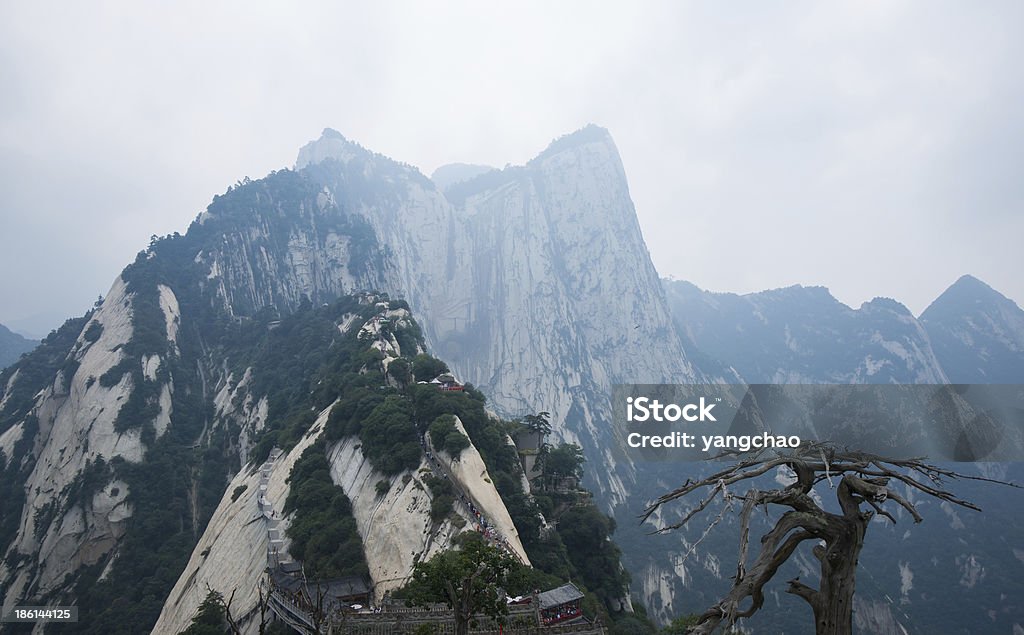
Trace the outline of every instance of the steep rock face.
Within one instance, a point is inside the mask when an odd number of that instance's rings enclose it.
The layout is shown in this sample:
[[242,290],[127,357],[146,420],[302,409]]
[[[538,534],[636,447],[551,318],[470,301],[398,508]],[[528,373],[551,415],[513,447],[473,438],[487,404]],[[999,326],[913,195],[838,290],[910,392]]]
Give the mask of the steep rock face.
[[859,596],[854,598],[854,627],[860,632],[872,633],[878,635],[905,635],[906,631],[894,614],[894,609],[891,605],[878,601],[865,600]]
[[[357,213],[371,225],[390,256],[385,269],[386,289],[407,299],[419,316],[430,348],[464,379],[481,388],[497,413],[513,417],[540,410],[550,411],[556,438],[581,444],[588,460],[587,481],[605,508],[616,508],[628,518],[639,512],[635,507],[671,483],[639,473],[612,438],[611,388],[614,383],[679,383],[701,379],[672,323],[662,289],[641,234],[618,153],[608,131],[591,126],[560,139],[526,165],[490,171],[440,189],[410,167],[373,154],[330,131],[301,150],[295,167],[313,181],[324,184],[345,211]],[[626,556],[635,572],[653,562],[631,553],[632,527],[626,537]],[[665,616],[672,615],[671,595],[658,602]],[[709,374],[721,377],[725,372],[713,367]]]
[[[227,598],[234,594],[233,614],[245,627],[247,633],[258,632],[259,623],[258,608],[260,584],[265,584],[264,572],[267,567],[271,533],[267,520],[259,504],[259,497],[264,496],[275,510],[282,510],[289,491],[288,480],[295,463],[306,449],[320,437],[330,409],[324,409],[307,435],[288,452],[280,454],[272,463],[265,493],[260,490],[260,470],[253,468],[240,471],[231,482],[206,528],[194,549],[185,569],[167,598],[153,632],[173,634],[186,628],[210,589],[220,592]],[[278,533],[284,534],[290,518],[285,517],[278,526]],[[237,498],[234,493],[244,487]]]
[[[274,454],[262,468],[244,468],[229,485],[189,561],[164,604],[154,633],[176,633],[187,625],[210,588],[228,596],[235,592],[233,610],[247,633],[258,632],[258,591],[269,559],[268,548],[276,548],[280,560],[292,559],[287,532],[296,514],[280,517],[293,486],[290,476],[298,459],[323,436],[335,403],[321,410],[293,448],[282,454]],[[416,467],[388,477],[376,469],[363,452],[360,437],[352,436],[328,443],[326,450],[331,480],[345,491],[359,533],[374,595],[377,599],[408,582],[415,565],[452,546],[454,537],[462,531],[471,531],[476,521],[465,504],[455,504],[451,515],[436,521],[432,516],[433,495],[427,477],[443,477],[424,455]],[[403,352],[394,331],[381,329],[381,318],[387,318],[392,329],[414,326],[408,309],[390,309],[384,302],[375,304],[376,314],[370,321],[361,322],[355,314],[341,315],[336,327],[341,334],[350,333],[365,346],[380,353],[385,369]],[[218,420],[247,422],[265,420],[266,405],[267,397],[255,398],[257,370],[248,367],[237,382],[229,377],[213,399]],[[467,483],[485,516],[502,521],[510,547],[528,561],[505,506],[492,483],[481,480]],[[478,451],[472,445],[463,452],[468,466],[487,475]],[[261,471],[269,469],[265,493],[260,493]],[[241,430],[256,434],[259,430],[242,426]],[[278,512],[268,518],[268,508]]]
[[[259,473],[247,470],[238,473],[230,483],[206,530],[193,551],[184,571],[168,596],[152,633],[180,633],[188,626],[208,592],[208,588],[223,592],[227,598],[234,592],[232,606],[233,616],[250,615],[258,606],[258,584],[267,565],[268,533],[257,506]],[[286,469],[274,471],[273,482],[284,481]],[[232,493],[243,486],[245,491],[237,500],[231,501]],[[253,628],[247,628],[246,633],[253,632]],[[289,459],[283,456],[282,465]]]
[[[134,549],[160,551],[162,576],[177,565],[182,547],[198,539],[230,476],[231,467],[248,459],[254,437],[265,425],[270,415],[265,395],[251,395],[243,371],[234,371],[213,351],[224,345],[245,346],[223,338],[263,309],[286,314],[307,298],[323,301],[365,286],[377,286],[384,257],[368,224],[343,212],[323,188],[288,170],[259,181],[242,183],[214,201],[184,236],[175,234],[153,242],[117,280],[100,307],[81,321],[69,321],[52,343],[49,339],[29,358],[4,373],[0,405],[0,446],[8,495],[0,506],[4,560],[0,567],[0,589],[5,607],[42,597],[74,599],[76,582],[113,575],[115,586],[125,592],[131,562],[118,573],[117,561],[139,498],[146,499],[149,518],[165,515],[175,530]],[[149,628],[159,609],[151,600],[133,616],[140,628]],[[170,489],[162,494],[138,490],[136,483],[155,481],[164,472]]]
[[[453,539],[461,530],[449,519],[437,524],[430,517],[432,497],[422,478],[433,472],[426,457],[417,469],[388,479],[376,471],[362,453],[358,439],[352,438],[333,445],[329,452],[332,480],[343,488],[353,503],[353,511],[360,533],[364,538],[365,554],[376,596],[380,597],[404,585],[409,579],[415,564],[451,547]],[[493,486],[482,482],[473,485],[483,487],[486,493],[483,499],[490,503],[482,510],[490,517],[508,517],[508,512]],[[455,514],[463,521],[458,524],[472,526],[474,520],[463,505],[454,505]],[[388,491],[381,495],[375,487],[382,480],[389,483]],[[525,552],[516,535],[514,541],[515,549],[525,557]]]
[[843,305],[821,287],[792,287],[744,295],[706,292],[685,281],[666,281],[665,285],[678,332],[702,352],[734,368],[743,380],[754,383],[945,383],[947,379],[924,328],[902,304],[885,298],[876,298],[855,310]]
[[[443,450],[436,451],[438,459],[456,482],[465,492],[469,500],[473,502],[490,525],[524,564],[529,564],[529,558],[521,543],[518,532],[498,492],[483,460],[475,446],[471,445],[460,452],[459,457],[452,457]],[[455,428],[468,439],[470,437],[459,418],[455,416]],[[475,522],[474,518],[467,517],[471,523]]]
[[920,319],[930,337],[937,356],[947,371],[951,380],[957,383],[1024,383],[1024,311],[1012,301],[974,277],[965,275],[942,294],[922,313]]
[[531,408],[551,411],[557,436],[582,444],[592,464],[609,466],[590,475],[608,502],[622,501],[635,475],[608,444],[610,420],[609,387],[616,382],[681,382],[697,378],[671,323],[661,287],[641,235],[618,154],[606,130],[592,126],[558,140],[527,165],[492,171],[451,186],[444,193],[412,168],[372,154],[331,131],[301,150],[296,167],[316,182],[324,183],[343,208],[365,217],[391,255],[387,275],[389,289],[406,297],[422,319],[430,347],[468,380],[484,390],[496,411],[519,416]]
[[282,171],[260,181],[245,183],[215,200],[190,228],[190,238],[203,246],[194,259],[207,270],[205,285],[213,287],[226,306],[236,315],[248,316],[265,307],[273,307],[282,312],[293,310],[304,296],[316,301],[338,297],[359,288],[378,288],[381,283],[378,270],[382,262],[373,233],[367,225],[341,210],[330,192],[292,172]]
[[[432,493],[423,480],[428,476],[443,477],[425,455],[417,468],[389,478],[376,470],[363,453],[359,437],[351,437],[332,444],[328,452],[332,481],[342,487],[352,503],[352,511],[364,544],[364,552],[377,598],[403,585],[408,581],[415,565],[452,546],[454,537],[466,526],[470,528],[477,522],[465,504],[455,504],[452,511],[462,522],[453,522],[451,517],[437,523],[431,517]],[[497,522],[499,530],[524,563],[529,561],[505,505],[490,479],[477,449],[471,443],[457,462],[440,453],[439,458],[446,459],[455,485],[466,490],[486,517]],[[383,355],[382,364],[386,368],[403,352],[394,334],[380,332],[381,322],[375,319],[363,324],[359,331],[360,338],[372,340],[372,347]],[[412,318],[407,309],[387,310],[380,313],[394,324],[410,323]],[[469,439],[468,435],[456,417],[457,428]],[[380,483],[388,483],[387,492],[377,490]],[[405,355],[414,355],[417,351],[404,351]]]
[[[375,470],[360,450],[359,439],[351,438],[332,446],[329,453],[332,480],[343,488],[353,503],[353,512],[361,535],[365,537],[364,550],[376,594],[379,598],[407,582],[417,561],[428,559],[436,553],[449,547],[458,529],[448,520],[436,527],[430,518],[431,496],[428,488],[422,481],[422,476],[431,472],[424,459],[417,470],[389,479]],[[376,484],[382,480],[389,483],[388,491],[382,495],[376,491]]]
[[244,465],[249,462],[249,455],[255,436],[265,428],[269,414],[269,403],[266,396],[254,397],[250,389],[252,381],[252,369],[248,368],[239,381],[234,381],[233,375],[229,374],[213,399],[215,413],[220,421],[229,422],[238,428],[237,444],[240,463]]
[[[44,594],[57,590],[66,577],[83,565],[92,565],[104,558],[124,531],[124,523],[131,514],[126,483],[97,483],[102,491],[78,495],[71,486],[82,473],[116,456],[130,462],[141,462],[144,449],[139,428],[120,432],[114,426],[122,404],[132,391],[132,376],[128,373],[105,382],[100,379],[124,359],[124,346],[132,337],[132,298],[120,277],[79,337],[68,357],[72,360],[38,396],[31,417],[39,423],[34,445],[34,467],[24,484],[26,498],[16,539],[9,547],[16,554],[37,554],[38,563],[11,570],[6,563],[0,569],[0,577],[11,586],[4,600],[6,607],[25,592]],[[12,439],[24,429],[24,421],[3,435]],[[133,362],[144,365],[142,358]]]

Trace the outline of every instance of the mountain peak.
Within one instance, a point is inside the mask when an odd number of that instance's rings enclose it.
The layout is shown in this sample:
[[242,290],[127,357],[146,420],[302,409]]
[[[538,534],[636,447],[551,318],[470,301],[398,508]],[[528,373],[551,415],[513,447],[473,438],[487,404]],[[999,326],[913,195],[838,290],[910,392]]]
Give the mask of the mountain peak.
[[551,142],[548,147],[529,163],[533,163],[588,144],[602,144],[610,146],[614,149],[614,143],[608,130],[594,124],[588,124],[582,128],[562,136]]
[[344,141],[347,141],[345,137],[341,133],[334,129],[325,126],[321,134],[321,139],[336,139]]
[[889,311],[894,313],[914,317],[909,309],[902,303],[892,298],[878,296],[869,301],[862,304],[861,309],[877,309]]
[[324,128],[319,138],[309,142],[300,149],[295,164],[295,169],[298,170],[313,164],[332,158],[343,162],[347,162],[357,155],[358,151],[364,151],[360,145],[350,141],[339,132],[331,128]]
[[949,379],[957,383],[999,383],[1016,384],[1024,380],[1024,312],[1012,301],[976,278],[965,274],[937,298],[921,315],[920,320],[928,333],[936,353],[943,365],[949,369]]
[[[796,284],[774,290],[775,292],[789,294],[806,296],[818,298],[826,298],[830,300],[835,299],[828,287],[821,285],[808,285]],[[772,292],[770,290],[762,293]]]
[[949,289],[962,289],[991,294],[993,293],[998,294],[998,292],[976,278],[969,273],[965,273],[960,277],[956,279],[956,282],[949,286]]
[[952,313],[962,313],[980,305],[1014,304],[1009,299],[976,277],[964,274],[928,306],[921,315],[921,320],[939,319]]
[[743,294],[741,297],[749,298],[753,300],[786,301],[793,301],[803,303],[810,303],[822,306],[840,305],[841,303],[835,298],[827,287],[820,285],[807,285],[796,284],[788,286]]

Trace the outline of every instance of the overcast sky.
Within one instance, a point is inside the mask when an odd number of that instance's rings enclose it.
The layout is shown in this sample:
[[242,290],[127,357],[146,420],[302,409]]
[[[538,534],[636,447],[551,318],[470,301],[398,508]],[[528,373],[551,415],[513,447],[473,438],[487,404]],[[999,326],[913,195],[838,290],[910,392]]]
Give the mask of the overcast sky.
[[831,3],[525,2],[511,3],[343,3],[138,3],[2,2],[0,14],[0,322],[39,334],[87,308],[153,235],[183,230],[211,199],[241,178],[292,165],[298,148],[328,126],[375,151],[417,166],[427,174],[446,162],[517,164],[530,159],[554,138],[592,122],[610,129],[621,153],[644,234],[658,271],[712,290],[746,292],[795,284],[825,285],[852,307],[877,295],[897,298],[917,313],[961,274],[972,273],[1014,300],[1024,304],[1024,115],[1024,2],[946,3],[857,0]]

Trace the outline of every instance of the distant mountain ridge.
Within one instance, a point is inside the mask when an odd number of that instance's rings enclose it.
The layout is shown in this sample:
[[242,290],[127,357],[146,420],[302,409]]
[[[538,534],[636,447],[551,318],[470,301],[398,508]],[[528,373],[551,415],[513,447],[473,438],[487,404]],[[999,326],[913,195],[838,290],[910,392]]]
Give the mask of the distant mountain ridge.
[[31,351],[40,343],[36,340],[28,339],[12,331],[0,323],[0,370],[16,362],[23,354]]
[[796,286],[744,295],[706,292],[686,281],[665,281],[665,287],[677,329],[691,346],[735,369],[744,381],[758,383],[945,383],[947,378],[931,347],[926,331],[905,306],[891,299],[877,298],[853,310],[834,298],[825,288]]
[[[917,319],[897,301],[878,297],[855,310],[839,302],[825,288],[796,286],[742,295],[704,291],[689,282],[665,280],[664,284],[675,324],[694,359],[712,358],[733,369],[747,383],[961,383],[1024,384],[1024,310],[973,276],[963,276],[945,291]],[[873,523],[870,547],[862,552],[855,612],[855,629],[864,633],[972,633],[981,620],[990,620],[991,632],[1009,632],[1021,629],[1021,613],[1014,594],[1020,574],[1019,554],[1024,553],[1024,535],[1019,529],[1019,509],[1024,500],[1019,491],[963,480],[955,485],[959,495],[980,505],[985,513],[958,513],[947,506],[931,510],[919,528],[901,517],[899,524]],[[957,471],[1019,481],[1023,475],[1019,464],[960,464],[947,466]],[[771,632],[792,627],[782,615],[762,616],[760,626]],[[814,576],[815,566],[799,561],[788,575]],[[773,600],[781,606],[786,602],[782,591],[775,591]],[[958,602],[948,603],[949,593],[958,593]]]
[[936,299],[919,317],[930,337],[934,351],[952,381],[956,383],[1024,383],[1024,311],[1012,301],[976,278],[965,274]]
[[741,295],[706,291],[687,281],[667,280],[663,281],[677,330],[691,348],[732,368],[747,382],[760,383],[1024,383],[1024,309],[976,278],[966,274],[953,284],[917,318],[902,304],[889,298],[876,298],[853,310],[833,297],[826,288],[795,286]]
[[453,186],[472,179],[481,175],[495,170],[495,168],[485,165],[458,163],[453,163],[444,165],[439,167],[430,175],[430,179],[436,184],[439,189],[443,191],[447,190]]

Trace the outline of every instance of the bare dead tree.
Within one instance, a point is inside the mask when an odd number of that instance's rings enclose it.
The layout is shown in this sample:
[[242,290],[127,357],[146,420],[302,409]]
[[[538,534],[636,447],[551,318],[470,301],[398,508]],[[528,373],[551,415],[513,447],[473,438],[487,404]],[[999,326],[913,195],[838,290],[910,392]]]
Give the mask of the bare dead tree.
[[[644,521],[668,503],[700,491],[703,495],[677,522],[658,529],[658,534],[681,528],[703,512],[717,499],[724,509],[741,500],[739,559],[732,587],[726,596],[700,616],[698,623],[687,632],[695,634],[711,634],[719,625],[732,626],[737,619],[752,616],[764,603],[763,587],[804,541],[816,542],[811,552],[820,563],[821,581],[817,590],[797,579],[789,580],[787,592],[805,600],[813,611],[816,635],[849,635],[852,631],[852,603],[855,587],[856,567],[868,524],[876,513],[895,523],[897,518],[882,506],[890,501],[903,508],[917,523],[923,520],[914,503],[900,495],[892,486],[902,483],[915,492],[979,512],[979,506],[959,498],[945,487],[945,482],[960,479],[978,480],[1019,487],[999,480],[962,474],[927,463],[923,458],[895,459],[833,447],[827,444],[807,444],[786,455],[763,452],[738,456],[738,462],[703,479],[686,481],[682,486],[660,497],[645,510]],[[771,530],[761,538],[761,549],[752,565],[746,566],[752,510],[771,505],[787,508]],[[743,494],[734,493],[733,486],[770,473],[781,467],[788,467],[795,475],[794,483],[779,489],[750,488]],[[836,491],[840,513],[831,513],[819,506],[811,495],[812,489],[824,480]],[[721,520],[722,513],[711,524],[711,528]]]
[[307,607],[312,624],[313,631],[318,634],[328,634],[332,629],[332,606],[327,597],[327,590],[318,578],[313,586],[307,582],[298,593]]
[[212,595],[223,611],[224,618],[232,635],[240,635],[241,631],[239,626],[231,611],[231,606],[235,593],[233,589],[229,598],[225,600],[223,594],[213,590],[207,582],[208,594]]
[[259,635],[264,635],[268,621],[269,606],[271,593],[271,585],[269,581],[269,574],[266,583],[266,591],[264,588],[264,581],[262,578],[257,586],[258,596],[258,609],[260,617],[259,630]]

